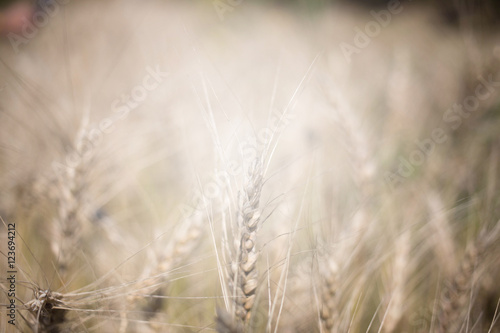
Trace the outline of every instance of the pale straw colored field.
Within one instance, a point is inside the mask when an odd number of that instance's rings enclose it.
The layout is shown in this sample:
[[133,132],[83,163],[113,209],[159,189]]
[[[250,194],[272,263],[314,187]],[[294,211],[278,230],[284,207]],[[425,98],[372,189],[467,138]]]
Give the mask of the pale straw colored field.
[[[499,332],[500,217],[500,40],[495,34],[446,25],[434,11],[409,2],[370,10],[338,5],[330,7],[273,6],[251,2],[75,1],[63,4],[61,0],[28,35],[4,36],[0,44],[0,154],[1,278],[1,332],[409,332]],[[16,298],[9,296],[8,225],[15,223]],[[15,299],[16,326],[8,324],[10,299]]]

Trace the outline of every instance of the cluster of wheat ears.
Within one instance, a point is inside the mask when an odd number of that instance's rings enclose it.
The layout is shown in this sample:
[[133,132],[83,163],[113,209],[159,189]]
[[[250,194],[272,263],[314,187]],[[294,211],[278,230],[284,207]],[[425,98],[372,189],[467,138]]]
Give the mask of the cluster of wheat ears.
[[[152,1],[74,1],[60,6],[45,25],[15,48],[6,36],[0,42],[0,123],[1,311],[0,331],[5,332],[389,332],[500,332],[500,74],[500,40],[493,31],[477,31],[473,25],[448,26],[430,9],[404,1],[402,11],[366,46],[347,60],[338,45],[343,42],[354,44],[356,28],[374,19],[366,10],[337,6],[315,8],[285,7],[242,2],[230,7],[220,16],[211,3]],[[15,297],[9,297],[8,224],[16,224]],[[16,304],[15,326],[8,322],[11,298]]]

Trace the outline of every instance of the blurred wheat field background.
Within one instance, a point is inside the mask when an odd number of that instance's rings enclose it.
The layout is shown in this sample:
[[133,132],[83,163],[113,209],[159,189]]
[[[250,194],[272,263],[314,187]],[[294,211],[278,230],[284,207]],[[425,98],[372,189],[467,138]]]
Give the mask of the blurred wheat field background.
[[458,25],[452,25],[432,3],[390,1],[374,7],[358,7],[344,3],[300,2],[290,5],[244,1],[187,2],[147,1],[73,1],[46,1],[28,30],[4,33],[0,42],[0,121],[1,313],[0,332],[13,332],[500,332],[500,222],[500,37],[486,14],[459,16]]

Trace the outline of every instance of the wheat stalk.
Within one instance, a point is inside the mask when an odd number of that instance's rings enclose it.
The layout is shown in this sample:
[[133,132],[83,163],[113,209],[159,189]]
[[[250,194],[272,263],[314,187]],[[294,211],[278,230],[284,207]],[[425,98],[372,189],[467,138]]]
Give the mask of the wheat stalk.
[[433,191],[431,191],[428,196],[428,200],[427,200],[431,216],[429,227],[432,228],[432,234],[434,234],[434,246],[436,254],[440,261],[441,266],[443,267],[446,274],[451,274],[454,269],[456,264],[455,247],[453,236],[447,216],[444,210],[444,206],[439,195]]

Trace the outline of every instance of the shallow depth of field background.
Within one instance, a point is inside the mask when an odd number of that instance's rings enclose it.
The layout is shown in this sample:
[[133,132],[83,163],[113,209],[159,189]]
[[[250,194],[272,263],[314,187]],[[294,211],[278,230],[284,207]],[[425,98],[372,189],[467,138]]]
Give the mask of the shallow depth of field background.
[[[500,216],[500,59],[499,10],[494,2],[376,1],[70,1],[26,3],[18,15],[35,15],[29,27],[8,17],[8,3],[2,3],[0,21],[0,215],[2,219],[0,273],[1,332],[500,332],[499,312]],[[16,328],[7,323],[7,223],[16,223]],[[248,275],[231,276],[231,270],[243,271],[243,245],[256,263]],[[241,303],[250,305],[243,320],[236,311]],[[374,18],[383,14],[387,21],[382,25]],[[253,221],[257,223],[256,230],[244,226]]]

